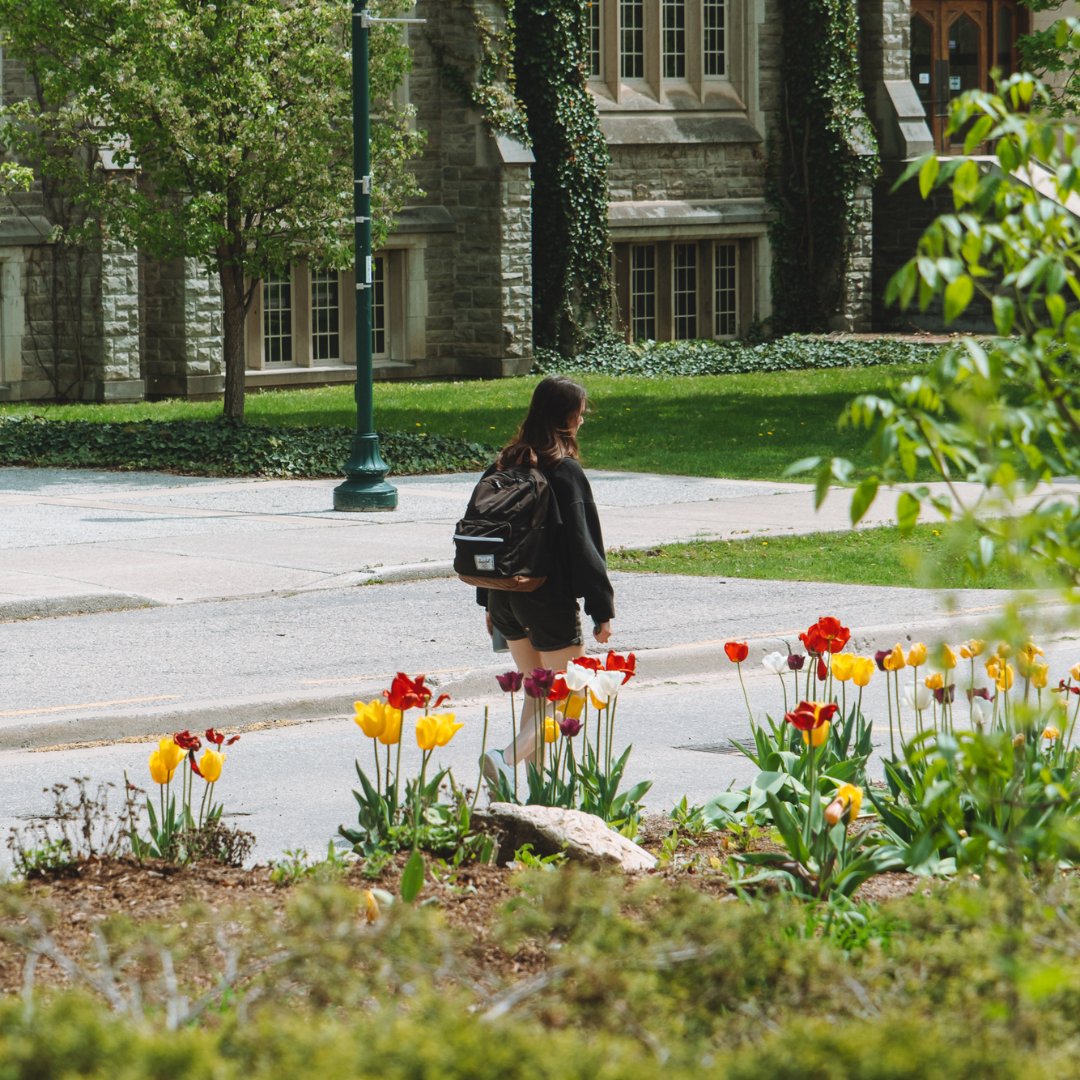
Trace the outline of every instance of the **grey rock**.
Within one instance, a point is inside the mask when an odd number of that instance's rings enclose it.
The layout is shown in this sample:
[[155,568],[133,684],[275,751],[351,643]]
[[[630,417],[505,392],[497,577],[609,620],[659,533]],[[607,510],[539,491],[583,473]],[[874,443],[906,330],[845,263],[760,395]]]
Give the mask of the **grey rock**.
[[619,868],[627,872],[651,870],[656,866],[656,858],[636,844],[612,830],[601,818],[582,811],[532,805],[519,806],[511,803],[491,803],[486,810],[477,810],[473,820],[483,828],[497,831],[502,835],[501,850],[512,853],[528,842],[538,856],[543,856],[563,852],[572,860],[596,867]]

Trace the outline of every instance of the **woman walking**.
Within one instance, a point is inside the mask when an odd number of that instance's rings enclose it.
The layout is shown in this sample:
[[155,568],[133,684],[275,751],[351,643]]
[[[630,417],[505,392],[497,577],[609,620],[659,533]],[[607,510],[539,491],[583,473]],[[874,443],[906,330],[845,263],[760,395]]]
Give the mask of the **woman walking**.
[[[549,376],[536,385],[528,411],[514,439],[501,451],[494,468],[533,467],[540,469],[547,478],[561,521],[548,531],[552,534],[552,571],[540,588],[530,592],[478,589],[478,602],[486,607],[488,632],[498,631],[506,640],[517,669],[526,675],[540,667],[562,672],[572,658],[584,655],[584,645],[578,600],[583,597],[585,614],[592,619],[594,640],[603,645],[609,641],[614,610],[613,591],[607,572],[601,528],[591,488],[580,463],[577,436],[586,414],[587,397],[584,387],[566,376]],[[537,745],[537,728],[544,704],[528,698],[515,740],[504,749],[486,752],[481,766],[485,777],[494,782],[500,775],[512,782],[514,765],[533,760]]]

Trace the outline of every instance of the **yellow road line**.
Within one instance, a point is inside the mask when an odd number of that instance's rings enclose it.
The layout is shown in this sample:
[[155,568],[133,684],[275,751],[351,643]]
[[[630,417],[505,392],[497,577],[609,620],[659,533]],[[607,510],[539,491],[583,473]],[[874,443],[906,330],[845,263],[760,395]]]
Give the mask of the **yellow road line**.
[[55,713],[80,709],[104,708],[112,706],[174,700],[178,700],[178,695],[160,695],[128,699],[122,699],[31,709],[8,711],[0,711],[0,717],[14,717]]

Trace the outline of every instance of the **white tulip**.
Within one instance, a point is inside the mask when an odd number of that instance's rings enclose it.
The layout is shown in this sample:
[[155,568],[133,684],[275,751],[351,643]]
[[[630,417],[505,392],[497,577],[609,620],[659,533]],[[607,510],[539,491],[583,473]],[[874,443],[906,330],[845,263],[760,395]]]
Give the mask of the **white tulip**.
[[594,672],[590,669],[572,662],[567,665],[564,675],[564,680],[569,690],[578,691],[585,689],[591,685]]
[[765,655],[762,660],[762,665],[768,670],[776,674],[780,675],[787,671],[788,668],[786,655],[778,651],[774,651]]
[[914,685],[909,684],[904,685],[902,692],[904,703],[919,712],[929,707],[933,696],[931,690],[922,683]]
[[616,697],[624,682],[624,673],[620,671],[600,670],[594,673],[592,688],[598,698],[611,699]]

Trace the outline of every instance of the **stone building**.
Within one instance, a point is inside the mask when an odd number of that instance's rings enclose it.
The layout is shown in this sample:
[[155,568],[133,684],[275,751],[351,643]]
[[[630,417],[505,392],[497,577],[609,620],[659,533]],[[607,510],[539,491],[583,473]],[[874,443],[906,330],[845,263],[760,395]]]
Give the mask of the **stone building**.
[[[780,0],[591,0],[588,82],[609,151],[609,219],[613,252],[613,324],[627,339],[740,338],[771,314],[766,163],[780,96]],[[507,136],[495,134],[447,70],[446,55],[466,71],[480,62],[480,27],[501,19],[501,0],[418,0],[415,13],[428,23],[409,30],[415,65],[402,92],[413,102],[428,144],[414,167],[425,196],[404,211],[374,263],[373,348],[376,378],[495,376],[527,371],[532,359],[531,151]],[[88,400],[214,395],[222,391],[220,303],[216,281],[194,259],[160,263],[128,250],[80,251],[58,242],[53,229],[72,214],[39,185],[0,216],[0,401],[62,396]],[[863,215],[853,240],[845,301],[835,318],[837,328],[863,332],[889,325],[880,297],[891,270],[910,253],[928,209],[888,190],[904,162],[927,151],[957,152],[945,139],[943,118],[950,97],[988,82],[991,67],[1014,68],[1016,38],[1036,18],[1014,0],[853,0],[859,14],[863,89],[882,155],[881,179],[862,193]],[[258,286],[245,328],[249,387],[352,381],[355,343],[352,275],[296,263]],[[4,100],[31,93],[22,65],[8,56],[0,66]]]

